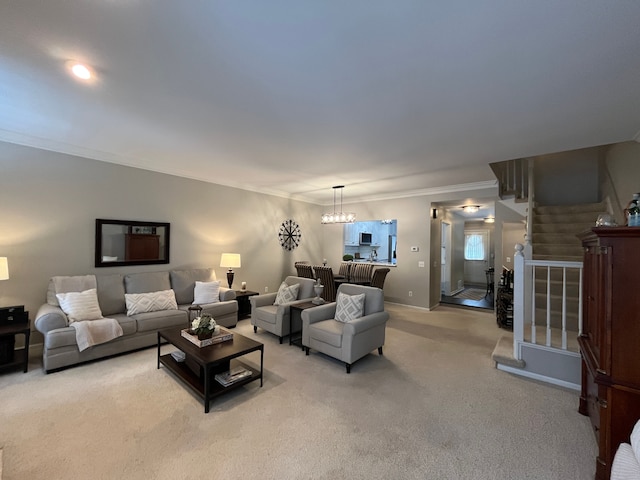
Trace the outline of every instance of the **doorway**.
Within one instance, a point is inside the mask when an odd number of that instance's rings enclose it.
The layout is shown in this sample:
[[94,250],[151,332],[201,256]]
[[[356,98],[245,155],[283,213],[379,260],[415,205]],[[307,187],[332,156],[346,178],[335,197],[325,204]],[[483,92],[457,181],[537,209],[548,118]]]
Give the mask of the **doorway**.
[[451,246],[451,224],[444,222],[441,223],[442,228],[441,233],[441,295],[451,295],[451,265],[449,261]]

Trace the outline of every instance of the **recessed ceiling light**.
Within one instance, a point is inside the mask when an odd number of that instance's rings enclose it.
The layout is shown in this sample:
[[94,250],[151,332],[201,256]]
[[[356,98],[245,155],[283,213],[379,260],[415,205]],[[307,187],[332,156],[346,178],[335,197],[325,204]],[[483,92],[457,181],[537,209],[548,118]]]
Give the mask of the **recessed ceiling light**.
[[92,72],[87,66],[80,63],[73,63],[70,68],[72,73],[77,77],[83,80],[89,80],[92,76]]
[[495,223],[495,218],[493,217],[485,217],[484,220],[485,223]]

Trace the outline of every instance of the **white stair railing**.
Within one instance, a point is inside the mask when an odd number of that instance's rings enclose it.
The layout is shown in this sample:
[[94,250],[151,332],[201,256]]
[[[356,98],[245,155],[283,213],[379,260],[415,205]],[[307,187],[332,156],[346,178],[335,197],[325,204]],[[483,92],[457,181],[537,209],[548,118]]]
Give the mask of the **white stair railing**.
[[[524,343],[540,344],[550,348],[569,350],[568,332],[574,332],[576,338],[582,331],[582,274],[583,266],[582,262],[573,262],[542,260],[532,260],[531,247],[527,237],[524,245],[517,243],[514,258],[513,332],[514,336],[514,359],[521,360],[520,346]],[[568,276],[569,272],[577,272],[573,275],[578,277],[577,294],[577,304],[574,311],[577,316],[577,332],[570,328],[569,321],[568,302],[570,298],[567,287],[569,285]],[[552,271],[561,270],[560,319],[554,326],[554,312],[552,302],[554,295],[552,291]],[[536,283],[545,282],[545,302],[543,306],[536,305]],[[544,308],[544,325],[536,325],[536,312],[539,307]],[[560,343],[553,341],[554,330],[560,331]],[[539,327],[544,333],[544,341],[538,343]],[[529,339],[525,338],[527,325],[530,327]],[[538,276],[535,271],[543,271],[546,275]]]

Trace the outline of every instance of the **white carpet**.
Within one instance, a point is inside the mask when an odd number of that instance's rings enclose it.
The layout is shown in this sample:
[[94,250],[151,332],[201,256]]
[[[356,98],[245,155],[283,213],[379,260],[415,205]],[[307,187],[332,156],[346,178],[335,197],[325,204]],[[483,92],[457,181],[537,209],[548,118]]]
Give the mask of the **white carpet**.
[[501,331],[491,313],[445,307],[429,312],[388,304],[391,315],[383,357],[373,353],[355,364],[348,376],[343,365],[313,351],[309,357],[261,330],[254,335],[248,319],[241,321],[236,331],[265,342],[266,379],[262,389],[257,381],[212,403],[210,414],[203,414],[203,405],[163,369],[157,370],[154,348],[48,375],[33,366],[27,374],[17,372],[0,376],[0,446],[4,447],[4,480],[75,479],[184,479],[209,478],[232,479],[367,479],[372,478],[425,479],[581,479],[594,478],[596,447],[588,418],[578,415],[578,393],[512,376],[495,369],[490,357]]

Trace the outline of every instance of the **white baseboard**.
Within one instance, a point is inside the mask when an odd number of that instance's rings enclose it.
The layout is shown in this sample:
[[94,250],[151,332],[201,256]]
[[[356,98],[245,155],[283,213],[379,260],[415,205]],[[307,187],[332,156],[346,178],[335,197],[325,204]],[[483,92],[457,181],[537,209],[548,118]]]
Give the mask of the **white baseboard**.
[[529,378],[543,382],[548,383],[570,389],[572,390],[581,391],[581,385],[572,383],[538,374],[527,371],[522,369],[512,367],[502,364],[496,364],[496,368],[502,371]]

